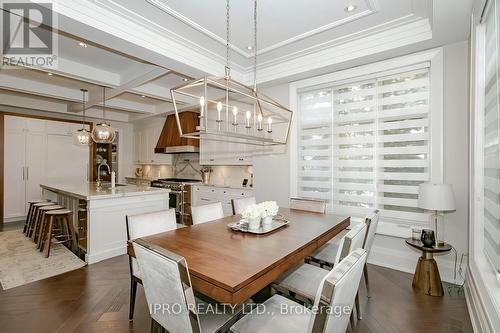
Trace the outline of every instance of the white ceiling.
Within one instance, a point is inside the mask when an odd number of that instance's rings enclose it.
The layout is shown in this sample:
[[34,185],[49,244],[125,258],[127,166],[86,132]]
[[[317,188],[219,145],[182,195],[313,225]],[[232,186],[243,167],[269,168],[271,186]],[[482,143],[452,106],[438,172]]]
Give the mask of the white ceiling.
[[[46,111],[79,114],[80,87],[89,90],[89,100],[94,105],[89,111],[90,115],[100,116],[101,85],[115,90],[116,95],[109,99],[108,104],[116,120],[131,121],[171,111],[170,88],[183,84],[183,79],[206,75],[222,75],[225,64],[225,0],[196,1],[192,0],[134,0],[54,0],[59,16],[59,65],[57,69],[39,68],[35,70],[10,70],[0,72],[0,105],[28,107],[32,105]],[[468,20],[474,0],[258,0],[258,79],[261,84],[272,85],[434,47],[467,39],[469,32]],[[232,77],[249,84],[252,79],[253,51],[245,48],[253,43],[253,0],[232,0],[231,5],[231,57]],[[357,8],[349,13],[344,10],[351,3]],[[86,49],[78,45],[81,40],[87,44]],[[47,103],[52,98],[55,104]]]

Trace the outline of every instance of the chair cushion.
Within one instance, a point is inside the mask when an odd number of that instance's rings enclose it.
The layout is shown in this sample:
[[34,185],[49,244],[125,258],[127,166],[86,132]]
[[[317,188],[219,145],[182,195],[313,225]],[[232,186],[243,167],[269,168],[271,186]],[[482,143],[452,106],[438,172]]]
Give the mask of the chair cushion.
[[[256,308],[260,311],[255,310],[246,315],[230,328],[231,332],[236,333],[274,333],[278,332],[295,333],[303,333],[308,331],[308,327],[312,316],[311,311],[305,307],[280,295],[274,295],[263,303],[264,307]],[[290,313],[284,313],[281,309],[286,309]],[[264,313],[260,313],[262,309],[266,309]]]
[[312,301],[313,301],[323,278],[328,275],[330,271],[310,264],[301,264],[290,272],[276,281],[277,284],[282,288],[304,297]]
[[343,230],[333,238],[317,250],[310,255],[313,259],[327,263],[333,266],[335,262],[342,237],[343,237],[350,231],[346,229]]
[[216,332],[224,326],[233,319],[232,323],[235,321],[234,316],[240,313],[242,309],[242,306],[232,308],[231,306],[225,306],[221,304],[213,303],[209,303],[197,297],[195,297],[196,304],[201,313],[198,314],[199,319],[202,330],[202,332],[211,333]]

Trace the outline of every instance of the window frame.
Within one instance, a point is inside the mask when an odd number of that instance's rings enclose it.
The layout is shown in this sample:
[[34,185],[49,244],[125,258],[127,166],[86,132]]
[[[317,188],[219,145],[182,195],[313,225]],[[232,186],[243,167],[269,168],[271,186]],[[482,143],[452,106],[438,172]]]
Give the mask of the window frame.
[[[421,52],[335,72],[315,77],[293,82],[289,86],[290,108],[295,111],[291,126],[289,151],[290,157],[290,197],[297,196],[298,170],[298,143],[300,113],[298,99],[299,94],[305,90],[312,90],[335,86],[355,80],[359,81],[376,77],[390,75],[416,67],[421,67],[423,63],[429,62],[430,97],[429,110],[430,134],[430,182],[442,183],[444,178],[444,157],[443,144],[444,140],[443,115],[443,52],[442,47]],[[403,238],[411,236],[411,229],[413,225],[408,223],[400,224],[381,220],[376,233]],[[422,228],[422,223],[415,223],[415,227]]]

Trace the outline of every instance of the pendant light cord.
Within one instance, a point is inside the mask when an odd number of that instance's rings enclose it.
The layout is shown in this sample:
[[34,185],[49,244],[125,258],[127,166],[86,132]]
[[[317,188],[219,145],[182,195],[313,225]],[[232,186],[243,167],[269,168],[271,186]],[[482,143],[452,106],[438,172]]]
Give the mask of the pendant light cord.
[[82,98],[83,114],[82,127],[85,128],[86,116],[86,96],[87,90],[85,89],[81,89],[82,94]]
[[257,86],[257,0],[254,0],[254,90],[256,90]]
[[106,87],[103,86],[103,123],[105,123],[106,107],[105,105],[106,101]]
[[226,77],[230,77],[230,0],[226,0],[226,60],[225,75]]

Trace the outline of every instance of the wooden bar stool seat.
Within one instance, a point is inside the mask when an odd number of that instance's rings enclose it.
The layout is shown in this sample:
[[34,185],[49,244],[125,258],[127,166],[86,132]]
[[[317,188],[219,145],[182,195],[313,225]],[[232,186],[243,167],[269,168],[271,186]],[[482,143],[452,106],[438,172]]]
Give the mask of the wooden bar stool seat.
[[32,211],[29,220],[27,230],[27,237],[33,238],[34,229],[35,223],[38,213],[39,208],[42,207],[47,206],[54,205],[54,203],[48,201],[44,202],[36,203],[32,204]]
[[42,240],[44,233],[44,229],[46,226],[45,219],[46,221],[45,216],[46,212],[56,210],[64,209],[64,207],[59,205],[55,205],[44,206],[39,208],[38,213],[38,217],[36,221],[35,220],[34,235],[34,242],[37,243],[37,248],[40,248]]
[[27,234],[29,222],[31,217],[31,214],[33,210],[33,205],[38,203],[47,202],[48,202],[48,200],[40,199],[36,200],[34,200],[28,201],[29,207],[27,215],[25,224],[23,228],[23,233],[26,234]]
[[45,218],[46,224],[45,231],[40,249],[40,251],[46,252],[44,256],[49,257],[50,253],[50,249],[52,241],[53,233],[56,223],[59,223],[61,234],[57,236],[55,243],[70,243],[70,246],[73,251],[76,251],[77,245],[76,233],[75,233],[73,224],[71,220],[73,212],[67,209],[60,209],[58,210],[52,210],[45,212]]

